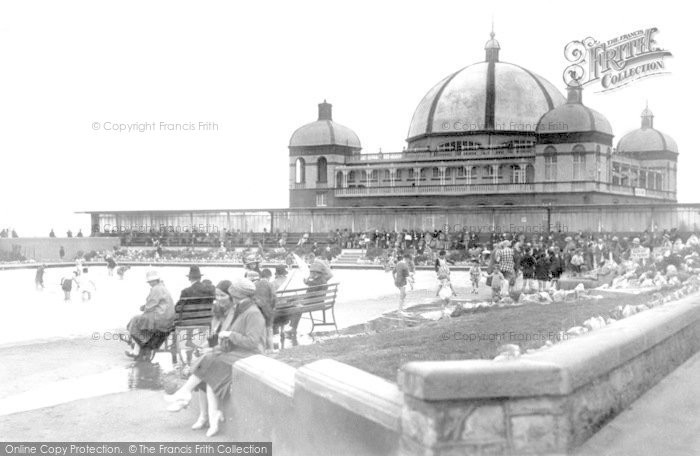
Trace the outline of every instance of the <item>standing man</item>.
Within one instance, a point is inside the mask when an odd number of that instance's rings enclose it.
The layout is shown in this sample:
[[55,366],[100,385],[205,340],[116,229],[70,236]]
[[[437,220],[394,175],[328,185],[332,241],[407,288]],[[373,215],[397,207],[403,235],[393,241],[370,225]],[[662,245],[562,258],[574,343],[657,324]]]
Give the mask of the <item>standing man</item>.
[[60,260],[63,261],[65,254],[65,250],[63,246],[60,246],[59,253]]
[[401,255],[393,271],[393,277],[395,285],[399,290],[400,294],[398,313],[403,316],[405,313],[403,309],[405,303],[406,293],[406,286],[410,275],[410,271],[406,259],[406,255]]
[[503,295],[507,296],[509,291],[509,286],[513,285],[515,280],[514,269],[514,254],[509,240],[504,240],[501,244],[501,249],[497,253],[496,262],[499,266],[499,268],[504,278],[502,290]]

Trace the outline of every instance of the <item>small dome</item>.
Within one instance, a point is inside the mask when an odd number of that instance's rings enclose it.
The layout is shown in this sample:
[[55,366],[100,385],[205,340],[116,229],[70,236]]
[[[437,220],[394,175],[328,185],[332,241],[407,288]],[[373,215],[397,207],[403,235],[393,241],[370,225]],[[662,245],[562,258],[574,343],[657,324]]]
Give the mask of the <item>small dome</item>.
[[590,132],[596,131],[604,133],[612,136],[613,134],[611,125],[604,115],[582,104],[581,97],[581,89],[577,87],[569,87],[568,91],[569,93],[568,102],[544,114],[540,120],[537,127],[537,132],[542,134],[553,133]]
[[490,39],[486,42],[485,46],[485,50],[492,49],[500,49],[500,45],[498,41],[495,38],[495,33],[492,31],[490,35]]
[[678,148],[676,142],[668,135],[654,128],[653,127],[653,114],[647,106],[641,114],[642,124],[641,128],[632,131],[623,136],[618,143],[617,148],[617,153],[665,152],[678,153]]
[[321,146],[326,145],[337,145],[361,149],[361,144],[359,138],[353,130],[332,120],[332,105],[325,101],[319,105],[319,118],[317,121],[304,125],[296,130],[290,138],[289,147]]

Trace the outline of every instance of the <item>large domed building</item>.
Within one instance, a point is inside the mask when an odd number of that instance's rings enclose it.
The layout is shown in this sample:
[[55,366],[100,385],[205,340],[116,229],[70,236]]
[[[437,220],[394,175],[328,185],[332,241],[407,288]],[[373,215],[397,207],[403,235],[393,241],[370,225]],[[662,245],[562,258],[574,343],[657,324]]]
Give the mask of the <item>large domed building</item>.
[[406,149],[393,153],[362,153],[360,140],[353,130],[333,122],[330,103],[320,103],[318,120],[296,129],[290,140],[290,207],[422,206],[621,203],[652,201],[675,201],[677,146],[670,137],[653,128],[653,116],[647,108],[642,115],[642,127],[624,136],[613,151],[613,128],[604,115],[584,105],[581,86],[568,86],[566,98],[545,78],[521,66],[500,61],[500,45],[493,33],[485,46],[485,59],[450,74],[433,86],[418,103],[409,126]]

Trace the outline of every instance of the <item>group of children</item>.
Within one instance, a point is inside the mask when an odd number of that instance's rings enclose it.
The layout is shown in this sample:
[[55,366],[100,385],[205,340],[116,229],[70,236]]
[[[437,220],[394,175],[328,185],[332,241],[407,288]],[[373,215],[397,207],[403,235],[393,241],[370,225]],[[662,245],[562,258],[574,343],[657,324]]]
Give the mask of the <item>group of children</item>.
[[[446,306],[452,297],[457,295],[450,281],[450,272],[446,262],[442,262],[438,259],[439,264],[437,273],[439,284],[436,295],[442,299],[442,309],[444,314]],[[489,284],[491,289],[491,298],[492,302],[496,302],[500,301],[505,278],[500,268],[499,264],[495,264],[492,273],[487,276],[487,284]],[[474,259],[469,270],[469,274],[471,287],[470,293],[474,294],[478,294],[479,284],[484,274],[478,260]]]
[[73,284],[74,282],[80,293],[83,301],[87,301],[91,300],[93,294],[96,290],[95,284],[88,275],[88,268],[83,266],[83,260],[76,260],[76,266],[71,276],[62,278],[60,283],[61,287],[64,292],[64,301],[70,301]]

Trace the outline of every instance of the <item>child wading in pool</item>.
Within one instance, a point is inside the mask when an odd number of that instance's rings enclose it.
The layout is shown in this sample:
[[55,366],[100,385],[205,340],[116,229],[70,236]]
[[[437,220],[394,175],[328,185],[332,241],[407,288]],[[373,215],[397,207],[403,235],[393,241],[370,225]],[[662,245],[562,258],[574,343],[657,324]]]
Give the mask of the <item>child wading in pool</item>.
[[472,259],[472,266],[470,269],[470,279],[472,287],[471,293],[478,294],[479,282],[481,275],[481,269],[479,265],[479,261],[476,259]]
[[493,271],[491,275],[492,302],[492,303],[496,303],[500,301],[501,295],[501,290],[503,285],[504,277],[500,270],[498,264],[496,264]]
[[61,287],[64,292],[64,301],[71,301],[71,294],[73,282],[76,281],[77,273],[78,272],[74,271],[70,277],[66,277],[62,278],[60,283]]
[[450,316],[446,314],[446,307],[450,300],[452,296],[457,296],[453,288],[448,274],[442,273],[438,276],[439,285],[436,297],[437,296],[441,298],[441,309],[443,317]]

